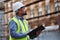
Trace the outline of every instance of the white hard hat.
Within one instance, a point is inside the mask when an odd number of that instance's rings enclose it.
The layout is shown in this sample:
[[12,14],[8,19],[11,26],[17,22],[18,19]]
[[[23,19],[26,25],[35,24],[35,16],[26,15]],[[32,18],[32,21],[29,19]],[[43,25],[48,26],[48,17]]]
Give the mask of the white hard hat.
[[12,5],[13,12],[15,12],[19,9],[24,6],[21,2],[17,2]]

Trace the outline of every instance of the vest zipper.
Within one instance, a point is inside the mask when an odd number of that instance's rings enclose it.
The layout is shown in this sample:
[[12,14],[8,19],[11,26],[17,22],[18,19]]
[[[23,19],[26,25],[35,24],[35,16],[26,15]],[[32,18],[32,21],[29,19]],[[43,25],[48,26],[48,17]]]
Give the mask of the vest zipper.
[[24,19],[22,22],[24,26],[26,32],[26,26],[25,28]]

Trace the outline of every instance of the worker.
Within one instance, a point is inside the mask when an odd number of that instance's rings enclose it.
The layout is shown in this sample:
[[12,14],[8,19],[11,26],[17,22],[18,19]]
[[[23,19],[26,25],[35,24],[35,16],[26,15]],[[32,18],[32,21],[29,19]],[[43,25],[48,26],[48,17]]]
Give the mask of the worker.
[[[26,14],[27,16],[26,10],[23,3],[19,2],[17,2],[12,5],[13,12],[17,13],[15,14],[17,15],[13,17],[9,23],[10,34],[9,39],[10,40],[30,40],[29,35],[27,35],[27,33],[29,30],[29,26],[27,21],[24,17]],[[37,34],[38,34],[38,33],[37,32]]]

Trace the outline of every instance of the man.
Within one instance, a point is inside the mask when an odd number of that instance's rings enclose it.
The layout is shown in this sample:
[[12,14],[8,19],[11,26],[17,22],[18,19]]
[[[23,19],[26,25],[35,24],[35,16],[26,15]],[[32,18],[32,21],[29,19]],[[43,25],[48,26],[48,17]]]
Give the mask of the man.
[[[23,8],[24,5],[20,2],[16,2],[15,4],[14,2],[12,9],[13,7],[13,10],[16,14],[16,16],[12,18],[13,19],[9,22],[10,34],[10,40],[29,40],[29,35],[27,35],[28,29],[28,23],[23,17],[25,14],[26,16],[26,11],[24,7]],[[38,34],[38,33],[37,32],[37,34]]]

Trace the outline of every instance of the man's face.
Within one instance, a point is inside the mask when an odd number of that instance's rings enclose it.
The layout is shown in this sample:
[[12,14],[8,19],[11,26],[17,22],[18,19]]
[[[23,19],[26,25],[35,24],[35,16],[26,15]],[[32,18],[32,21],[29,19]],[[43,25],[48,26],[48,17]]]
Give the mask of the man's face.
[[26,10],[25,8],[21,8],[20,10],[19,8],[19,15],[23,15],[21,16],[27,15]]

